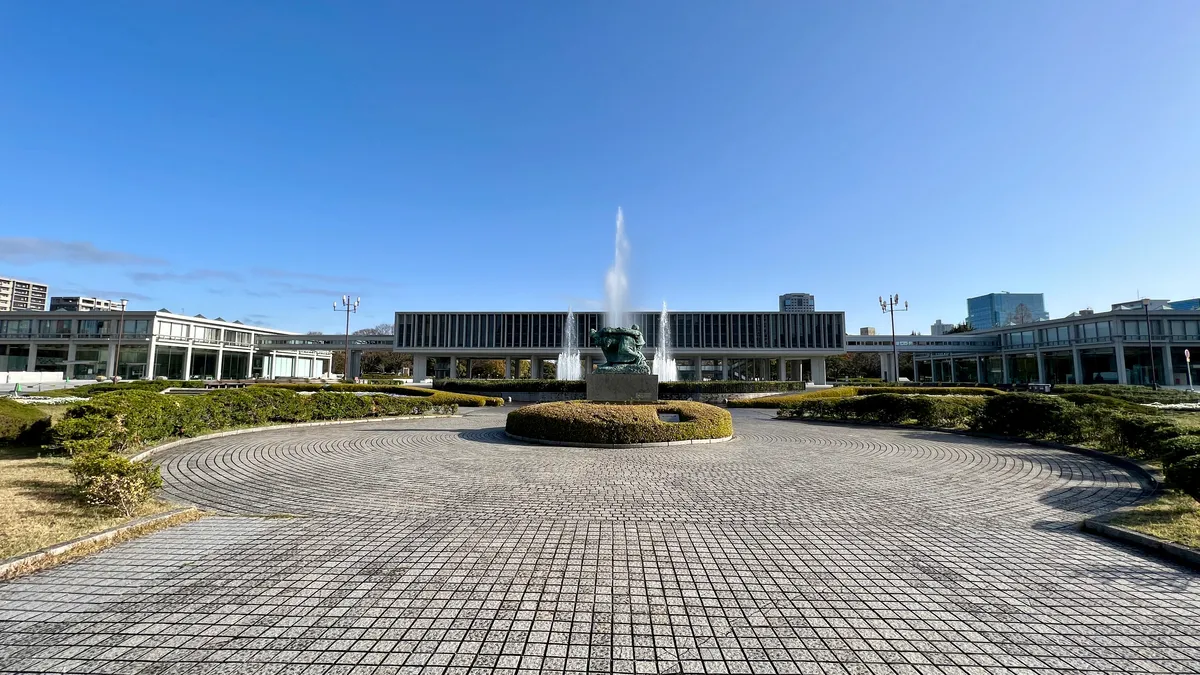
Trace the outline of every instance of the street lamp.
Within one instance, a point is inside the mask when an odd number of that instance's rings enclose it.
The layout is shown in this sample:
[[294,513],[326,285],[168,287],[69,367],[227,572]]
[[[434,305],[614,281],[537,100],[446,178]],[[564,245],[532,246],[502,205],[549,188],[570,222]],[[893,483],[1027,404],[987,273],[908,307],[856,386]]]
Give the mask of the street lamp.
[[349,340],[350,332],[350,313],[356,313],[358,307],[361,302],[361,296],[351,301],[350,295],[344,295],[341,299],[342,307],[339,308],[337,300],[333,302],[333,307],[334,311],[338,311],[345,312],[346,316],[345,337],[345,349],[344,382],[348,382],[350,370],[350,344]]
[[122,337],[124,329],[123,323],[124,321],[124,315],[128,301],[125,299],[120,299],[120,308],[121,312],[117,329],[117,340],[115,352],[115,362],[113,370],[115,379],[119,380],[119,360]]
[[1142,303],[1144,308],[1149,352],[1149,357],[1152,377],[1151,385],[1152,389],[1158,389],[1158,385],[1157,378],[1155,361],[1153,351],[1154,348],[1149,314],[1151,301],[1149,298],[1143,298]]
[[[896,309],[900,300],[897,293],[885,299],[882,295],[879,298],[880,305],[883,313],[889,313],[891,320],[891,340],[893,348],[893,356],[892,381],[898,382],[899,361],[898,360],[898,350],[896,336],[894,314],[897,311],[908,311],[908,304],[906,300],[904,303],[904,309]],[[914,381],[918,380],[917,373],[915,355],[914,353]]]

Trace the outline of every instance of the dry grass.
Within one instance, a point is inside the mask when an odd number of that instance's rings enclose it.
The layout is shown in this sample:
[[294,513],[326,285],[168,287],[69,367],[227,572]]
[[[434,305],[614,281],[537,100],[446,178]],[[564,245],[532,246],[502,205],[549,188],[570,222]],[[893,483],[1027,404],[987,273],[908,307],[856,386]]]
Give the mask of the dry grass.
[[62,419],[66,411],[70,404],[35,404],[34,407],[50,416],[52,424],[55,424]]
[[1168,490],[1151,502],[1124,513],[1112,519],[1109,523],[1193,548],[1200,549],[1200,503],[1180,491]]
[[[69,458],[62,456],[38,456],[38,449],[0,448],[0,559],[16,556],[115,526],[127,520],[114,512],[89,506],[80,501],[72,490],[74,482],[68,470]],[[159,499],[143,505],[138,517],[172,510],[173,506]]]
[[1164,414],[1168,416],[1172,421],[1181,427],[1192,430],[1192,433],[1200,432],[1200,412],[1174,411],[1164,411]]

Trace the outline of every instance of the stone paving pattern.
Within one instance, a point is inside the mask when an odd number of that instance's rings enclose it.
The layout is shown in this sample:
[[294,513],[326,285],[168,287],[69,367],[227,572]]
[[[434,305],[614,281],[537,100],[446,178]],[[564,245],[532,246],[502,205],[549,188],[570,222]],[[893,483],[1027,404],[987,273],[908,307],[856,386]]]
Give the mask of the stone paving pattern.
[[1081,518],[1143,499],[1148,488],[1127,471],[1087,457],[1050,449],[920,431],[844,427],[771,420],[765,411],[734,411],[737,440],[723,444],[637,450],[583,449],[523,445],[502,436],[503,412],[485,408],[456,419],[398,421],[258,433],[191,444],[161,456],[167,496],[222,514],[123,544],[86,559],[0,585],[0,672],[231,673],[572,672],[679,673],[1200,673],[1200,576],[1073,529]]

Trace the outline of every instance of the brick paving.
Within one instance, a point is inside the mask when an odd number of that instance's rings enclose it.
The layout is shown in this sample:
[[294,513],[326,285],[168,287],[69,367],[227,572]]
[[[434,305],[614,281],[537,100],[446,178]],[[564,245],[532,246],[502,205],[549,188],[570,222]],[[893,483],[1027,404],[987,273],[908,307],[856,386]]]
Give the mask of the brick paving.
[[725,444],[644,450],[606,450],[529,446],[510,442],[502,435],[503,411],[477,410],[459,419],[395,421],[261,433],[191,444],[161,457],[167,496],[222,514],[123,544],[74,563],[0,585],[0,672],[207,673],[614,672],[627,673],[1200,673],[1200,576],[1073,529],[1079,519],[1142,499],[1148,488],[1127,471],[1089,458],[1043,448],[916,431],[828,426],[770,420],[764,411],[735,411],[736,440]]

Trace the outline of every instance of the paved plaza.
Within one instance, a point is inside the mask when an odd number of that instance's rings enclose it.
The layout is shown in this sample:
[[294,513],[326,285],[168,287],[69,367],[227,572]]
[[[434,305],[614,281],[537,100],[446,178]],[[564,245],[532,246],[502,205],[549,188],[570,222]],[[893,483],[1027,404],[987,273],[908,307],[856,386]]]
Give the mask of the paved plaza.
[[393,421],[265,432],[198,442],[161,455],[167,497],[211,510],[215,516],[135,540],[67,565],[0,585],[0,672],[209,673],[593,672],[709,673],[1193,673],[1200,672],[1200,575],[1075,530],[1079,519],[1143,499],[1149,488],[1127,470],[1064,451],[929,432],[810,424],[770,419],[771,411],[733,411],[737,438],[726,444],[634,450],[608,450],[529,446],[503,437],[503,410],[479,409],[451,419]]

